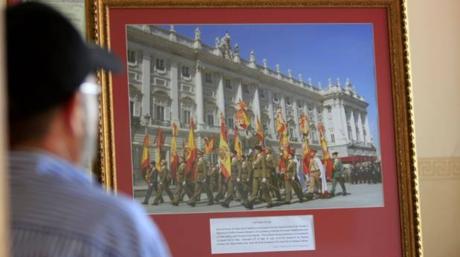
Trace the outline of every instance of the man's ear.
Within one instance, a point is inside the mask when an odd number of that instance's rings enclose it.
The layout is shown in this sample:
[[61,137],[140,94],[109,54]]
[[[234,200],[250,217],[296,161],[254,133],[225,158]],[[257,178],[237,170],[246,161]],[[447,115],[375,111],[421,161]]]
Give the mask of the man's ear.
[[66,130],[74,136],[79,136],[83,134],[84,127],[81,121],[83,117],[83,111],[81,107],[82,103],[82,96],[79,92],[72,95],[64,106],[62,114],[63,116],[63,122]]

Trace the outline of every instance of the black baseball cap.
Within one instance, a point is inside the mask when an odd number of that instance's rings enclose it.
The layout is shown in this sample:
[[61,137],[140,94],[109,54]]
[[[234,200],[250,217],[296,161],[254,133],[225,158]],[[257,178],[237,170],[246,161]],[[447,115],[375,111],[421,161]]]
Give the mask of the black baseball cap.
[[80,85],[89,74],[100,68],[118,73],[123,68],[120,59],[106,50],[94,45],[86,43],[74,26],[61,13],[46,5],[35,2],[27,2],[6,8],[7,73],[9,120],[14,121],[30,117],[60,105],[68,100],[78,89]]

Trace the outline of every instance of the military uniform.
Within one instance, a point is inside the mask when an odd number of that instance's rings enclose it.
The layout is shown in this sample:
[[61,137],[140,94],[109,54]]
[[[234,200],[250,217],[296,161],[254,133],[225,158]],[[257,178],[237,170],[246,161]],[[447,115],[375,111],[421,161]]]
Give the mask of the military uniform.
[[217,192],[218,192],[215,198],[214,199],[215,201],[219,201],[224,198],[226,190],[226,186],[225,178],[221,171],[221,167],[219,167],[218,170],[219,170],[217,173],[217,184],[218,182],[217,188]]
[[158,188],[153,204],[156,205],[158,204],[162,196],[163,191],[165,191],[172,202],[174,201],[174,197],[172,193],[169,188],[170,181],[171,177],[170,173],[165,164],[163,165],[162,165],[160,170],[158,174],[159,181]]
[[227,190],[226,197],[223,203],[222,202],[222,206],[227,207],[229,207],[230,202],[232,201],[235,196],[235,187],[238,191],[237,183],[237,179],[238,175],[241,171],[241,161],[236,158],[238,157],[233,157],[231,165],[231,175],[227,180]]
[[149,173],[146,176],[146,180],[148,187],[146,194],[144,198],[143,204],[147,204],[153,193],[153,192],[157,192],[158,186],[158,174],[157,170],[155,166],[152,166]]
[[249,160],[244,160],[242,163],[240,171],[237,178],[238,185],[240,193],[243,203],[243,205],[247,206],[248,204],[248,200],[250,184],[250,178],[252,175],[252,169],[251,164]]
[[195,185],[195,189],[193,197],[188,201],[191,206],[195,206],[195,204],[202,192],[203,190],[207,195],[208,201],[208,205],[212,205],[213,203],[213,195],[207,183],[207,171],[208,169],[206,160],[202,157],[200,157],[198,161],[197,166],[195,181],[194,180]]
[[310,171],[310,181],[308,189],[308,193],[311,194],[319,192],[319,187],[321,186],[320,179],[321,174],[320,169],[317,162],[318,161],[318,157],[315,157],[310,159],[309,169]]
[[186,186],[185,168],[186,166],[184,162],[181,162],[181,163],[178,168],[176,174],[176,187],[175,198],[173,204],[176,205],[183,199],[184,191],[186,192],[190,199],[191,197],[191,193]]
[[297,166],[296,162],[292,159],[289,159],[286,171],[284,175],[285,187],[285,203],[290,203],[292,196],[292,191],[293,189],[301,203],[303,201],[303,197],[301,189],[299,184],[295,178],[296,176]]
[[269,181],[269,191],[279,200],[281,200],[281,196],[280,192],[279,181],[278,177],[276,173],[276,168],[275,161],[272,154],[268,153],[265,158],[266,162],[267,174],[267,178]]
[[345,195],[347,194],[345,185],[345,181],[343,169],[343,165],[341,161],[335,157],[334,162],[333,177],[332,188],[331,192],[334,196],[337,183],[341,183],[340,184],[342,190],[342,194]]
[[267,173],[265,156],[260,152],[256,157],[255,161],[253,163],[253,176],[252,191],[248,207],[251,208],[254,203],[260,188],[262,196],[267,203],[267,207],[271,207],[272,203],[271,198],[268,191],[269,190],[268,185],[269,181],[267,179],[268,176]]

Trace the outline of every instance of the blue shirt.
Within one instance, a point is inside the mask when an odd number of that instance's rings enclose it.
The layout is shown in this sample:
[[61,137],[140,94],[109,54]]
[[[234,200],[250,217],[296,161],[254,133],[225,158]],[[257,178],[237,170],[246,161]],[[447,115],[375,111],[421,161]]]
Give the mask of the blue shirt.
[[112,196],[98,186],[94,185],[84,171],[66,161],[42,152],[10,152],[9,160],[10,170],[9,178],[10,190],[12,251],[14,256],[41,257],[83,257],[87,256],[96,257],[126,257],[169,256],[169,251],[159,231],[145,213],[141,206],[135,203],[131,199]]

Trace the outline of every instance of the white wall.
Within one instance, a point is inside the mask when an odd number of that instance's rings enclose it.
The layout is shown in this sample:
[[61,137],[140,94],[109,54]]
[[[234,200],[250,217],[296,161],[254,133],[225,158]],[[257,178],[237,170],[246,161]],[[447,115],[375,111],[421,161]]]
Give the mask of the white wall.
[[420,179],[421,209],[423,237],[424,256],[443,257],[460,256],[460,242],[457,237],[460,227],[460,107],[460,19],[459,15],[460,7],[460,0],[408,0],[409,29],[414,106],[417,156]]

